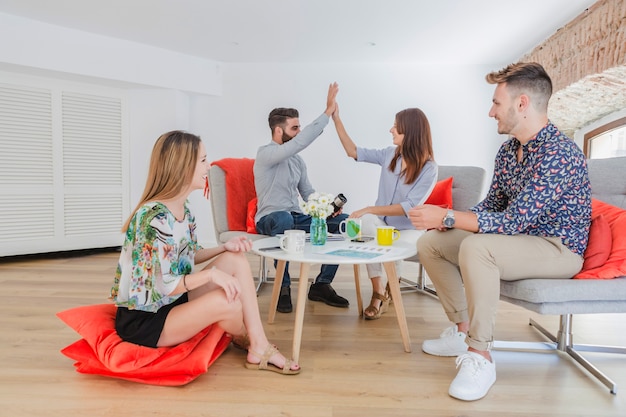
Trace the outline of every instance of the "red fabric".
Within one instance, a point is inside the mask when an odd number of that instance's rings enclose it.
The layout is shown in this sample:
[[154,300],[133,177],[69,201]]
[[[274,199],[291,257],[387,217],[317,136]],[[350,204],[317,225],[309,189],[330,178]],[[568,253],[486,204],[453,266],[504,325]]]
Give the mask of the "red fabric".
[[[603,216],[606,220],[610,228],[611,238],[611,248],[609,256],[605,263],[600,266],[594,268],[581,270],[574,278],[585,279],[609,279],[624,276],[626,276],[626,211],[618,207],[608,204],[596,199],[592,199],[592,217]],[[592,238],[590,230],[590,243]]]
[[438,181],[435,185],[430,195],[424,204],[429,204],[447,208],[451,209],[453,205],[452,193],[453,177],[448,178],[440,181]]
[[218,325],[211,325],[189,340],[174,347],[150,348],[123,341],[117,334],[114,327],[116,308],[114,304],[100,304],[73,308],[57,313],[59,318],[84,338],[79,340],[61,350],[64,355],[76,361],[74,365],[78,373],[94,374],[154,385],[177,386],[187,384],[207,371],[208,367],[221,355],[228,345],[230,338]]
[[227,217],[229,226],[229,230],[238,231],[246,231],[247,209],[248,202],[256,196],[254,181],[253,169],[254,159],[242,158],[225,158],[225,159],[214,161],[211,165],[216,165],[225,171],[226,191],[226,202],[228,209]]
[[600,267],[608,260],[611,251],[612,243],[612,237],[609,223],[603,215],[597,215],[592,218],[590,229],[588,242],[586,250],[584,254],[584,263],[582,269],[584,271]]
[[246,229],[247,232],[253,234],[257,234],[255,219],[257,208],[257,203],[258,199],[256,197],[249,201],[247,208],[247,212]]

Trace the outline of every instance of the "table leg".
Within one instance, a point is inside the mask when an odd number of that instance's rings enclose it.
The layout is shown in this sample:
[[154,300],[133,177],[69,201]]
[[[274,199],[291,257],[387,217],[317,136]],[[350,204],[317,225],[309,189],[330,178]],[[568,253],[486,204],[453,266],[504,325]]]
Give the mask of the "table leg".
[[298,285],[298,292],[295,316],[292,352],[292,359],[297,363],[299,359],[303,327],[303,323],[307,293],[310,264],[301,262],[300,275]]
[[279,296],[286,264],[286,261],[282,260],[278,260],[276,268],[276,274],[273,287],[272,292],[269,308],[268,323],[272,324],[275,319],[277,304]]
[[411,345],[405,311],[403,304],[399,281],[396,273],[395,262],[387,262],[383,263],[386,273],[397,318],[404,346],[405,352],[411,352]]
[[359,314],[359,316],[363,316],[363,303],[361,294],[360,281],[360,265],[356,264],[354,266],[353,264],[355,283],[355,287],[357,298],[357,306]]

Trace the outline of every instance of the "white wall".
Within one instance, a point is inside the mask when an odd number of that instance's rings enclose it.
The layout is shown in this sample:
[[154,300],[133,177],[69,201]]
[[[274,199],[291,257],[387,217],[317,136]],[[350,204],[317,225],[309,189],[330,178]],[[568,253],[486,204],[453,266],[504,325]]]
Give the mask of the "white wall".
[[[388,64],[248,64],[226,65],[148,46],[64,28],[0,13],[0,37],[20,42],[0,42],[0,69],[21,73],[30,72],[53,78],[79,79],[97,84],[112,85],[129,90],[131,209],[136,204],[143,190],[152,145],[159,135],[172,129],[185,129],[203,137],[211,161],[227,157],[255,157],[257,148],[271,139],[266,117],[273,107],[294,107],[300,110],[302,125],[310,122],[324,110],[328,83],[336,81],[340,84],[339,100],[342,116],[349,133],[360,146],[380,148],[391,144],[390,129],[396,112],[408,107],[420,107],[430,119],[437,163],[448,165],[477,165],[491,171],[493,158],[503,138],[496,133],[495,122],[487,117],[493,88],[484,81],[484,75],[507,64],[492,67]],[[348,197],[346,212],[374,203],[379,171],[377,167],[356,163],[345,156],[331,122],[321,137],[302,154],[308,164],[310,179],[318,190],[331,193],[343,192]],[[196,214],[200,239],[205,244],[215,241],[209,205],[198,192],[191,195],[192,207]]]
[[87,77],[113,82],[162,87],[204,94],[220,94],[221,80],[221,67],[218,62],[146,45],[49,24],[16,16],[0,13],[0,62],[0,67],[4,65],[21,66],[20,72],[43,70],[81,77]]
[[[408,107],[420,107],[430,120],[437,163],[444,165],[477,165],[491,171],[496,150],[505,138],[497,134],[495,122],[487,117],[494,88],[483,80],[487,72],[501,68],[391,64],[326,64],[310,65],[239,64],[223,66],[223,97],[210,97],[202,102],[202,111],[196,111],[194,119],[203,121],[196,132],[202,135],[210,161],[228,157],[255,157],[257,148],[271,140],[266,116],[275,107],[296,107],[300,112],[300,121],[304,126],[324,111],[328,84],[336,80],[341,88],[338,97],[342,118],[351,137],[360,146],[378,148],[391,145],[390,129],[398,111]],[[357,163],[346,156],[340,144],[331,121],[324,132],[302,155],[307,162],[311,182],[317,190],[332,193],[344,192],[348,199],[346,212],[374,203],[377,191],[379,168],[370,164]],[[205,230],[209,235],[213,239],[212,230]]]

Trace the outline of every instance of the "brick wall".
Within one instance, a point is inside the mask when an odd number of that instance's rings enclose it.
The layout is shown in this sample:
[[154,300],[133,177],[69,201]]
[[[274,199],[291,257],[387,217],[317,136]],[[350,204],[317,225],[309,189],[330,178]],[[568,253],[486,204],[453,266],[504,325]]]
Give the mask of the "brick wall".
[[521,61],[535,61],[541,63],[550,75],[553,81],[555,91],[549,105],[549,118],[571,138],[577,129],[610,113],[626,108],[626,0],[599,0],[584,12],[522,58]]

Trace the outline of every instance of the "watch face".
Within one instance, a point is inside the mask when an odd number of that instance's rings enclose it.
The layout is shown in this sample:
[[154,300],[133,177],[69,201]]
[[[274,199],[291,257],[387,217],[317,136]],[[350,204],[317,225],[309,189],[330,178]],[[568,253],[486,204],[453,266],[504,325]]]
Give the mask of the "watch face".
[[443,221],[443,225],[448,228],[452,228],[454,226],[455,222],[454,214],[453,213],[449,211],[447,215],[444,217]]

